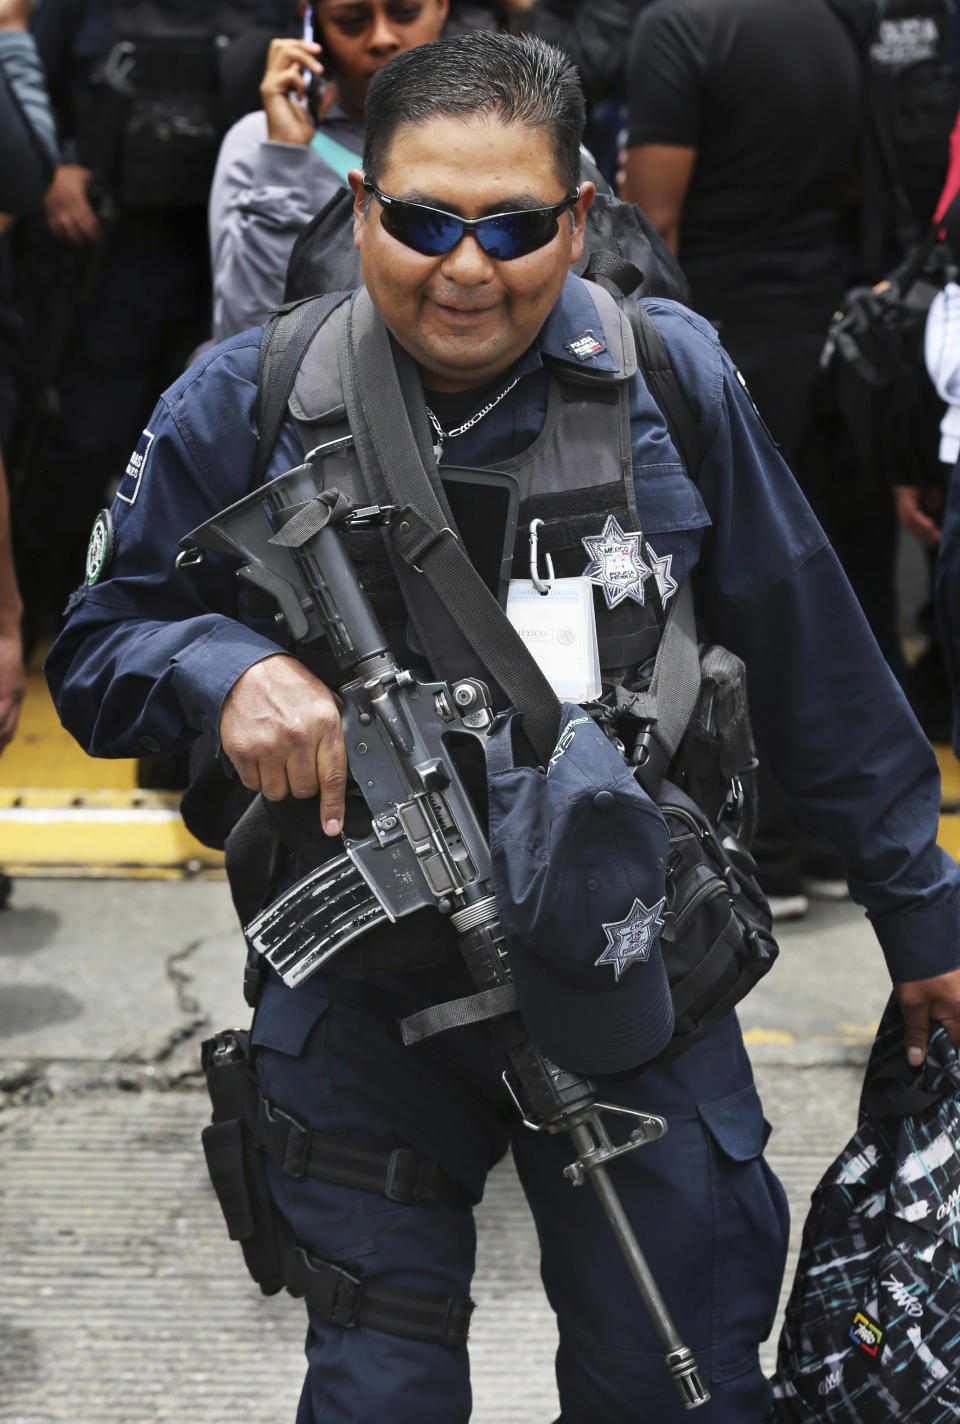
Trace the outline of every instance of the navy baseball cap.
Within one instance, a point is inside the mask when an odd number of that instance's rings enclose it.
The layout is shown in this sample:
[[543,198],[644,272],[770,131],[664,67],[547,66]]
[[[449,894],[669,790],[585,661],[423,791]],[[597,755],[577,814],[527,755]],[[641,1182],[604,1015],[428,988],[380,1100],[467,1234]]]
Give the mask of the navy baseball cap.
[[661,949],[669,834],[662,815],[598,725],[578,706],[565,702],[557,744],[547,769],[515,765],[512,734],[515,711],[500,715],[487,744],[490,848],[498,909],[522,1016],[535,1042],[557,1064],[574,1071],[596,1074],[624,1071],[651,1060],[671,1041],[675,1015]]

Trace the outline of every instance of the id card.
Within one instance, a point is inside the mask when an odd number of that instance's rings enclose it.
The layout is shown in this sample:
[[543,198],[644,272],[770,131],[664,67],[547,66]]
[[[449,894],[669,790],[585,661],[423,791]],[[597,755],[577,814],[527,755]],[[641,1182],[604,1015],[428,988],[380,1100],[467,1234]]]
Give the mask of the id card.
[[601,683],[592,584],[583,577],[552,579],[547,595],[539,593],[530,580],[510,580],[506,614],[559,698],[576,703],[591,702],[601,695]]

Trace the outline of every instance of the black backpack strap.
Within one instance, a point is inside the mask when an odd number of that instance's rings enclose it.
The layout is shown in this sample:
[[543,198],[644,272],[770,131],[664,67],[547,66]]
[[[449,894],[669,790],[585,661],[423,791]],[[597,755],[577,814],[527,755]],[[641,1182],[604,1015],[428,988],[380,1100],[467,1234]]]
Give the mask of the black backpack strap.
[[644,272],[626,258],[611,250],[598,248],[591,252],[581,276],[586,280],[596,281],[600,278],[606,278],[615,285],[622,296],[631,296],[644,281]]
[[254,419],[258,434],[251,489],[257,488],[263,483],[272,453],[287,411],[287,404],[303,358],[316,333],[336,308],[349,298],[349,292],[334,292],[288,304],[273,312],[264,327],[259,356]]
[[635,341],[638,366],[653,398],[664,418],[672,441],[683,461],[691,479],[696,479],[700,467],[702,454],[697,422],[656,325],[641,304],[637,304],[631,311],[631,323]]

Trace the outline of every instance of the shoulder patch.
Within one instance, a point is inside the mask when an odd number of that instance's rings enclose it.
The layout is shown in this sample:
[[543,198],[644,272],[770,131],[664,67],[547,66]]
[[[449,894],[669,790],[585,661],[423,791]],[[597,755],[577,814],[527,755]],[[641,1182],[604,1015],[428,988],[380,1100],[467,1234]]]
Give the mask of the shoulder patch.
[[117,491],[118,498],[132,505],[135,501],[139,492],[154,436],[147,428],[143,430],[131,455]]
[[111,515],[109,509],[102,509],[96,516],[88,543],[85,566],[85,575],[88,586],[95,584],[111,563],[115,547],[115,533]]
[[588,328],[583,334],[564,344],[564,349],[579,360],[585,362],[603,353],[607,348],[604,341]]

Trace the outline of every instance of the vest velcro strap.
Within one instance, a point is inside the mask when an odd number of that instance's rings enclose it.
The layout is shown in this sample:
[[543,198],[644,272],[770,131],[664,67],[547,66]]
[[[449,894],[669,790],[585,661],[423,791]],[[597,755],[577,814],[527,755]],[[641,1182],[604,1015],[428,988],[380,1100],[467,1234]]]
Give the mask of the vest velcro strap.
[[297,1179],[307,1176],[333,1184],[378,1194],[403,1205],[470,1207],[477,1201],[464,1187],[447,1175],[435,1161],[410,1148],[389,1149],[351,1141],[309,1129],[261,1095],[256,1123],[252,1125],[255,1143],[284,1174]]
[[285,1283],[291,1294],[303,1298],[322,1318],[345,1329],[362,1326],[404,1338],[461,1349],[466,1343],[473,1302],[465,1297],[433,1297],[381,1285],[375,1280],[361,1280],[343,1268],[318,1259],[301,1247],[294,1247],[289,1257]]

